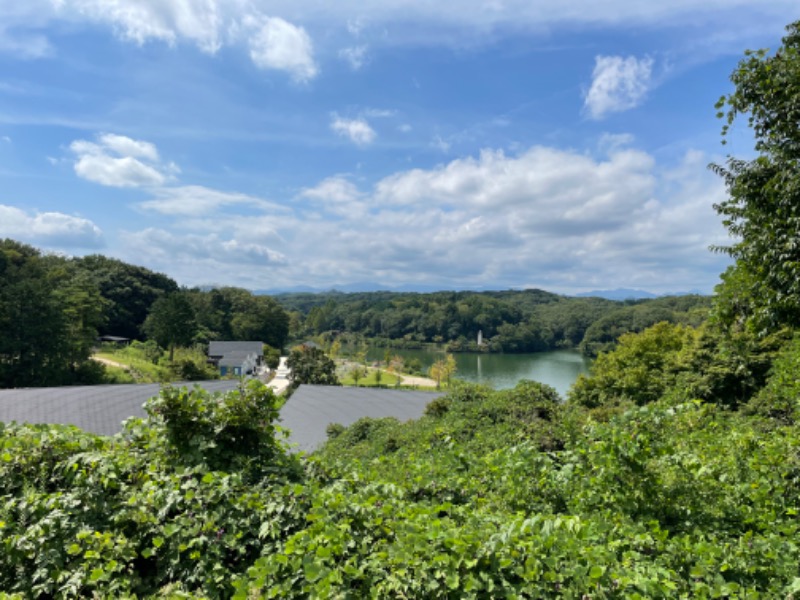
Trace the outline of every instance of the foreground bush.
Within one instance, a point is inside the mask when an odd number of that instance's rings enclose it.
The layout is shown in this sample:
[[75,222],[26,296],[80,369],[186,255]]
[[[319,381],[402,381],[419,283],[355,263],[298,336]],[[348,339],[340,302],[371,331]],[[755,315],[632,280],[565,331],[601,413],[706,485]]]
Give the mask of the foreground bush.
[[[800,508],[800,433],[794,423],[736,412],[699,401],[676,404],[674,395],[594,420],[595,410],[561,403],[552,388],[525,381],[512,390],[497,392],[478,386],[458,385],[417,423],[365,419],[348,428],[336,427],[336,435],[317,455],[307,458],[288,455],[276,422],[279,402],[261,385],[214,397],[204,392],[168,389],[147,404],[147,419],[129,421],[120,437],[102,438],[67,427],[0,425],[0,591],[27,597],[392,598],[628,598],[793,597],[800,589],[797,515]],[[779,399],[792,391],[793,381],[781,375],[793,362],[777,367],[770,394]]]
[[307,501],[297,462],[286,455],[274,424],[278,400],[263,386],[255,386],[214,398],[205,392],[168,389],[147,404],[148,419],[127,421],[124,432],[116,438],[99,438],[71,427],[0,425],[0,590],[21,593],[31,597],[144,596],[158,593],[163,587],[200,596],[229,597],[235,576],[303,523]]

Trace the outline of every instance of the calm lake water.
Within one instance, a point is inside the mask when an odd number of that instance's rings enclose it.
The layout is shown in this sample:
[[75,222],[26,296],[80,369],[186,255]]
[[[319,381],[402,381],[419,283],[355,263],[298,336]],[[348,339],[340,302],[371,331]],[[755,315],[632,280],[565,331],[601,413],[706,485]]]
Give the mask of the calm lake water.
[[[563,398],[580,374],[588,373],[591,360],[576,351],[564,350],[547,352],[518,354],[495,354],[453,353],[457,366],[457,378],[472,382],[485,383],[497,389],[513,388],[521,379],[528,379],[537,381],[553,386]],[[391,349],[392,354],[400,355],[405,359],[418,358],[426,371],[431,364],[445,355],[441,352],[422,350],[399,350]],[[373,348],[367,353],[370,360],[383,360],[385,348]]]

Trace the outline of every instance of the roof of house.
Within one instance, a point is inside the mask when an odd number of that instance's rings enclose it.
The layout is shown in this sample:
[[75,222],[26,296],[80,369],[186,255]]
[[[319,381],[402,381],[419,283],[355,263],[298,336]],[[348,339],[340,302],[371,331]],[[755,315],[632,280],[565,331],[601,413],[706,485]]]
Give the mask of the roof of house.
[[434,399],[442,396],[443,392],[429,392],[389,389],[310,385],[300,385],[281,409],[280,419],[282,427],[291,430],[290,443],[297,444],[296,449],[304,451],[312,451],[327,440],[326,427],[333,422],[347,426],[364,417],[380,418],[385,417],[394,417],[401,421],[417,419],[423,415],[425,407]]
[[130,341],[130,338],[123,337],[110,335],[104,335],[97,338],[99,341],[116,342],[125,342]]
[[241,366],[245,363],[255,359],[260,356],[254,352],[236,352],[230,352],[223,355],[218,361],[218,366],[236,367]]
[[[125,384],[119,385],[85,386],[0,390],[0,422],[19,422],[75,425],[87,431],[103,435],[113,435],[121,431],[123,421],[131,417],[145,417],[143,406],[147,399],[159,394],[160,384]],[[281,409],[280,416],[281,426],[292,431],[288,440],[296,450],[312,451],[327,439],[326,428],[332,422],[349,425],[363,417],[395,417],[402,421],[421,417],[427,404],[443,393],[371,388],[301,385]],[[211,392],[235,389],[240,382],[233,380],[216,380],[172,385],[190,387],[196,384]]]
[[[105,435],[113,435],[121,431],[122,422],[131,417],[144,417],[144,401],[159,394],[160,384],[125,384],[121,385],[76,386],[49,388],[32,388],[0,390],[0,422],[14,421],[32,423],[71,424],[90,432]],[[237,388],[238,380],[215,380],[196,383],[208,391],[223,391]],[[173,386],[193,386],[195,383],[177,383]]]
[[209,356],[223,356],[233,352],[254,352],[262,356],[264,343],[260,341],[213,341],[209,343]]

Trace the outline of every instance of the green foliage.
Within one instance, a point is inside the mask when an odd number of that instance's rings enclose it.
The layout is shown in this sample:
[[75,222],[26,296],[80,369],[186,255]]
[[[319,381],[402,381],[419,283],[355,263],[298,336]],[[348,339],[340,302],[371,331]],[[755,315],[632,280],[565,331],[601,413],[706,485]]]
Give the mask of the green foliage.
[[103,377],[102,367],[88,363],[91,348],[102,320],[103,302],[93,284],[66,259],[52,256],[42,256],[35,248],[10,240],[0,240],[0,363],[0,387],[44,386],[100,382]]
[[[719,116],[727,121],[723,129],[723,144],[730,127],[740,115],[746,115],[755,138],[756,159],[746,160],[729,157],[725,166],[711,165],[712,169],[723,177],[730,196],[714,208],[725,218],[723,222],[737,242],[721,249],[736,259],[738,272],[747,278],[749,285],[745,295],[747,310],[742,314],[758,332],[771,332],[787,325],[795,327],[800,325],[800,246],[797,242],[800,229],[800,216],[797,210],[797,199],[800,188],[800,172],[797,167],[800,156],[800,48],[800,21],[789,25],[781,47],[772,55],[765,50],[748,51],[730,78],[736,90],[718,101]],[[729,279],[727,286],[737,284]]]
[[620,336],[626,333],[638,333],[660,322],[665,322],[695,326],[699,325],[705,320],[710,301],[707,297],[688,295],[683,296],[659,298],[644,302],[633,303],[614,310],[600,317],[587,328],[580,345],[583,352],[591,356],[596,356],[602,352],[613,350]]
[[279,365],[280,361],[281,353],[279,349],[272,347],[265,343],[263,353],[265,364],[271,369],[277,369]]
[[570,391],[570,401],[591,408],[622,402],[632,402],[639,405],[658,400],[676,380],[677,373],[688,370],[686,357],[697,342],[697,332],[691,328],[662,322],[638,334],[625,334],[620,337],[618,348],[609,353],[601,354],[591,367],[591,377],[581,376]]
[[174,452],[168,457],[173,461],[191,466],[200,466],[213,471],[232,471],[258,478],[274,469],[274,463],[283,461],[282,448],[274,422],[278,415],[278,400],[266,386],[256,380],[251,380],[244,389],[218,397],[198,387],[193,390],[166,388],[146,406],[146,410],[152,421],[163,422],[166,435]]
[[185,293],[176,292],[167,296],[160,298],[154,302],[143,326],[145,333],[162,347],[169,348],[170,355],[168,360],[173,361],[175,346],[187,346],[193,341],[196,325],[194,309]]
[[[513,390],[499,391],[458,383],[440,403],[448,410],[434,410],[414,424],[392,419],[363,419],[348,427],[330,425],[328,444],[301,469],[300,459],[286,454],[274,423],[279,401],[260,384],[222,396],[169,388],[147,405],[148,418],[129,420],[121,437],[101,438],[67,427],[0,425],[0,591],[29,597],[265,597],[560,598],[787,597],[796,592],[799,556],[797,515],[800,508],[800,430],[776,421],[764,437],[762,419],[697,402],[676,405],[667,399],[631,409],[599,423],[577,406],[564,406],[550,387],[524,381]],[[790,392],[796,381],[785,381],[800,351],[796,340],[778,362],[771,380]]]
[[179,287],[174,280],[163,274],[100,255],[91,255],[75,260],[76,267],[95,284],[106,304],[105,321],[99,333],[137,339],[143,334],[141,329],[153,303],[159,298],[177,291]]
[[[531,352],[579,346],[590,354],[611,347],[621,333],[641,330],[661,320],[697,325],[703,319],[710,299],[697,296],[662,298],[629,304],[596,298],[569,298],[537,290],[495,292],[439,292],[430,294],[379,292],[346,294],[335,292],[324,294],[284,294],[275,298],[295,314],[293,335],[300,339],[333,331],[341,338],[354,336],[365,337],[389,347],[419,348],[425,343],[444,344],[446,351],[501,352]],[[479,347],[476,340],[479,331],[483,332],[484,344]],[[589,330],[601,319],[606,320],[589,335]]]
[[746,408],[747,412],[760,414],[776,420],[780,423],[793,425],[800,422],[800,334],[795,334],[794,338],[781,351],[772,364],[766,384],[750,402]]
[[295,388],[302,384],[331,385],[339,385],[339,381],[336,375],[336,365],[320,348],[302,346],[293,350],[287,360],[287,366],[291,371],[289,377],[292,383],[292,387]]
[[142,597],[160,595],[172,597],[230,597],[234,579],[263,554],[275,552],[279,543],[301,526],[308,507],[307,489],[300,481],[298,462],[285,454],[272,421],[276,413],[276,399],[262,387],[255,387],[213,398],[199,391],[169,390],[147,405],[149,419],[129,421],[122,436],[111,439],[93,436],[68,427],[0,425],[0,590],[30,597]]
[[166,365],[170,370],[172,375],[172,380],[181,381],[199,381],[210,380],[219,378],[219,371],[212,365],[208,363],[207,356],[204,350],[199,345],[192,348],[176,348],[174,356],[172,361]]

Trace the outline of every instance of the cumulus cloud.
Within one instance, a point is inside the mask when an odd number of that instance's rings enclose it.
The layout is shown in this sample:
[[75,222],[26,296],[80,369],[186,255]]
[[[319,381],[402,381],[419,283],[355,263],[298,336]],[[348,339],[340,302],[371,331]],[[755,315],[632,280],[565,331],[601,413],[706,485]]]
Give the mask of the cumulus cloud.
[[302,197],[318,200],[323,202],[342,203],[348,203],[361,198],[361,194],[358,189],[353,183],[341,176],[336,176],[327,178],[314,187],[304,189],[301,193]]
[[[0,7],[0,23],[5,16],[9,22],[27,26],[33,21],[45,22],[51,19],[61,19],[72,22],[90,22],[111,28],[120,39],[140,45],[152,42],[161,42],[172,46],[184,43],[192,44],[209,54],[216,54],[223,46],[242,45],[247,49],[254,64],[260,68],[287,71],[296,81],[306,81],[316,76],[319,70],[313,57],[313,45],[310,37],[304,28],[272,13],[272,6],[265,2],[225,0],[49,0],[27,0],[31,7],[11,11]],[[35,57],[52,53],[50,42],[42,36],[11,36],[0,29],[0,50],[12,50],[19,54],[24,51]]]
[[[724,186],[704,168],[708,158],[696,152],[674,168],[663,171],[648,153],[615,145],[604,158],[547,147],[535,147],[512,157],[499,150],[484,150],[479,156],[458,159],[432,169],[411,169],[385,177],[368,190],[362,190],[343,177],[328,178],[301,193],[301,197],[313,200],[321,214],[312,218],[300,209],[282,220],[280,247],[300,269],[286,272],[287,284],[307,283],[322,286],[351,281],[435,283],[444,287],[479,286],[485,284],[516,286],[529,285],[564,291],[578,291],[610,285],[636,285],[659,291],[699,288],[708,291],[727,260],[708,251],[708,246],[727,235],[711,205],[724,195]],[[236,236],[257,235],[261,224],[242,221],[207,225],[234,231]]]
[[16,239],[30,243],[52,247],[75,248],[97,248],[104,245],[102,230],[89,220],[56,212],[44,212],[31,215],[18,208],[0,204],[0,238],[6,237]]
[[366,45],[359,45],[357,46],[344,48],[339,51],[339,58],[347,62],[352,70],[356,71],[361,69],[368,61],[368,49]]
[[179,170],[175,164],[160,165],[156,146],[152,143],[114,134],[100,134],[95,142],[84,140],[75,140],[70,145],[70,149],[76,156],[74,167],[76,174],[80,177],[99,184],[114,187],[148,187],[161,186],[171,179]]
[[351,217],[364,214],[366,207],[362,201],[363,195],[352,182],[341,176],[333,176],[322,181],[314,187],[302,189],[299,197],[309,199],[321,205],[328,213]]
[[333,115],[333,119],[330,126],[332,130],[341,136],[347,138],[354,143],[360,146],[365,146],[371,144],[377,136],[375,131],[364,118],[348,119]]
[[219,272],[221,268],[235,267],[240,269],[242,265],[272,267],[285,265],[287,261],[286,257],[263,244],[243,242],[232,238],[226,239],[214,233],[204,235],[200,234],[182,234],[155,228],[149,228],[142,231],[123,234],[125,244],[130,251],[146,259],[148,263],[167,264],[174,264],[180,267],[181,263],[193,265],[195,269],[204,265],[209,266]]
[[222,29],[225,24],[222,5],[216,0],[57,0],[53,3],[57,8],[57,15],[73,20],[87,19],[99,23],[110,25],[119,36],[141,45],[152,40],[159,40],[173,45],[180,40],[189,40],[206,52],[215,53],[222,45]]
[[179,216],[197,216],[212,213],[222,208],[234,205],[258,207],[263,210],[270,210],[276,212],[286,212],[277,205],[250,195],[234,192],[228,192],[197,185],[166,187],[151,190],[153,199],[142,202],[140,206],[145,209],[166,215]]
[[256,19],[250,18],[246,23],[256,31],[249,37],[250,56],[255,65],[264,69],[274,69],[288,72],[296,81],[305,82],[315,77],[318,73],[318,68],[313,58],[313,47],[311,39],[304,28],[292,24],[278,17],[261,17]]
[[610,113],[628,110],[636,107],[643,101],[650,88],[653,63],[652,58],[646,57],[641,59],[631,56],[624,58],[620,56],[596,56],[591,87],[586,95],[584,105],[590,117],[594,119],[601,119]]

